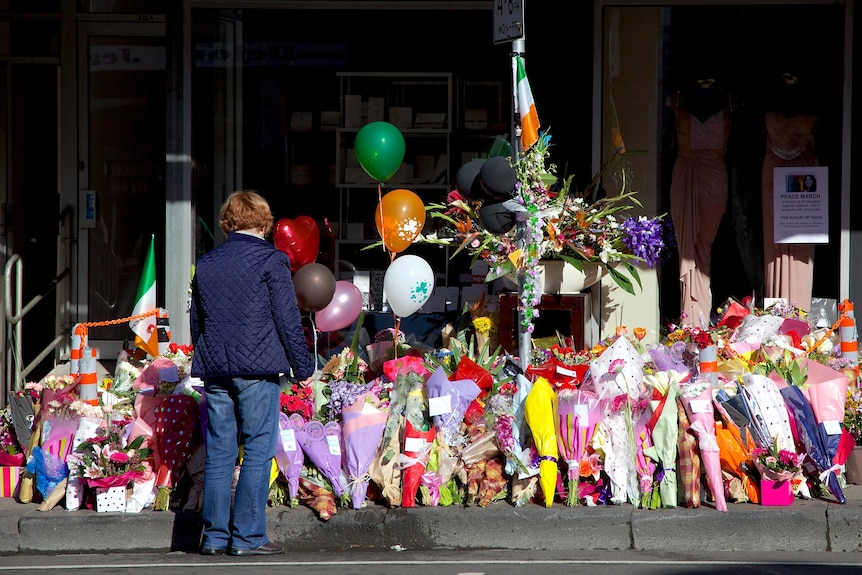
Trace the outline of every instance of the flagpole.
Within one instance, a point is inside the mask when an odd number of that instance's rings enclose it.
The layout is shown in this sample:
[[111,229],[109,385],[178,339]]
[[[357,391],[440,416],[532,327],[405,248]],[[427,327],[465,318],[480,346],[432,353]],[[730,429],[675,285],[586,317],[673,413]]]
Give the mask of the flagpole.
[[[510,126],[513,162],[518,162],[519,156],[521,135],[516,132],[516,123],[515,102],[517,102],[518,94],[517,78],[515,60],[519,56],[523,58],[525,51],[525,32],[520,38],[513,40],[511,57],[513,66],[511,95],[512,95]],[[525,280],[525,274],[520,273],[518,277],[519,313],[518,330],[519,352],[519,359],[521,368],[526,371],[529,365],[529,360],[531,352],[531,340],[530,333],[525,329],[526,317],[526,309],[521,303],[523,297]],[[516,236],[518,249],[524,250],[526,245],[525,239],[526,231],[526,221],[518,220],[516,226]]]

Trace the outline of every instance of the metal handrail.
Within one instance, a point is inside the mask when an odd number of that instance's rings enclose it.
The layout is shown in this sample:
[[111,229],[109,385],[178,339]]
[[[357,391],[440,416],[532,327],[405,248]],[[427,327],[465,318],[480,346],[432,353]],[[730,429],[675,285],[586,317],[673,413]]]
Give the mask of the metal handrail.
[[[68,334],[60,332],[27,366],[23,366],[22,320],[32,309],[53,292],[65,280],[71,276],[71,265],[69,264],[38,294],[22,307],[23,289],[23,261],[20,254],[13,254],[5,265],[5,297],[4,308],[7,332],[6,351],[6,380],[4,394],[0,399],[0,405],[3,405],[10,391],[22,389],[26,378],[46,357],[66,341]],[[71,218],[72,208],[68,207],[59,214],[60,221],[67,217]]]
[[[18,254],[14,254],[6,264],[5,273],[5,309],[9,343],[7,343],[11,357],[7,357],[7,381],[13,383],[12,389],[20,389],[24,378],[50,353],[56,349],[65,339],[65,334],[60,334],[30,363],[26,367],[22,367],[22,328],[21,321],[33,308],[54,291],[63,280],[71,274],[71,268],[67,267],[56,276],[43,291],[32,298],[23,308],[20,303],[23,296],[23,266],[22,259]],[[12,298],[12,289],[13,269],[15,278],[14,302]]]

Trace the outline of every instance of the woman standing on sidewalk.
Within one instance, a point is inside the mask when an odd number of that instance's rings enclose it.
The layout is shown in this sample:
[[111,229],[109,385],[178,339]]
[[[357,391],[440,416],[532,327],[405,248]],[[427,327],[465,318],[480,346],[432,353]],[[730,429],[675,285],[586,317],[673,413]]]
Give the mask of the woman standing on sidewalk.
[[[197,264],[192,287],[191,334],[195,350],[191,374],[204,380],[208,419],[206,438],[207,455],[204,477],[202,554],[256,555],[282,553],[282,546],[270,541],[266,534],[266,514],[271,464],[278,442],[279,373],[292,374],[303,381],[312,375],[314,366],[304,335],[292,282],[289,258],[264,239],[273,229],[273,216],[266,200],[252,190],[232,193],[221,208],[219,224],[228,241],[201,257]],[[231,485],[240,443],[243,447],[242,466],[231,505]]]

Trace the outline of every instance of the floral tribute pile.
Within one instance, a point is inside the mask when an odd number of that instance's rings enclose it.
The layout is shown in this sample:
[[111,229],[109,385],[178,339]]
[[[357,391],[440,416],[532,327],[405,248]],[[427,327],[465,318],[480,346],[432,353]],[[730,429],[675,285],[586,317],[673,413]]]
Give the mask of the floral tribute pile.
[[[117,490],[121,505],[112,500],[111,511],[138,512],[145,508],[168,509],[172,494],[185,502],[193,491],[190,487],[203,476],[202,455],[194,460],[192,451],[203,451],[199,422],[199,402],[203,400],[202,383],[188,376],[193,354],[191,346],[172,344],[165,355],[149,360],[137,358],[125,351],[120,355],[114,377],[106,376],[99,385],[98,401],[82,401],[78,394],[79,383],[75,376],[51,374],[39,382],[28,382],[21,391],[14,391],[0,423],[0,436],[3,440],[3,496],[16,497],[21,503],[40,502],[39,510],[48,510],[62,503],[68,509],[99,509],[99,497],[108,490]],[[172,489],[181,479],[184,487],[181,491]]]
[[[764,310],[729,301],[716,324],[705,328],[670,326],[661,344],[645,345],[645,330],[618,328],[615,335],[590,349],[576,350],[566,336],[534,350],[526,369],[508,353],[477,345],[472,327],[457,331],[442,350],[412,348],[401,334],[389,329],[363,350],[355,341],[330,358],[307,388],[283,377],[280,410],[281,439],[273,465],[270,504],[311,507],[325,521],[340,510],[377,504],[391,507],[521,505],[629,505],[646,509],[707,506],[726,513],[731,503],[791,504],[794,498],[821,497],[845,503],[843,465],[859,436],[858,358],[840,356],[839,325],[815,328],[798,309],[781,305]],[[41,500],[45,509],[62,502],[70,509],[92,507],[96,488],[120,485],[126,489],[126,509],[199,509],[204,452],[201,430],[206,424],[202,383],[187,376],[193,350],[174,345],[170,354],[145,362],[123,357],[114,376],[104,380],[98,406],[77,400],[75,378],[54,375],[15,394],[0,420],[3,470],[5,494],[26,502]],[[168,426],[162,415],[168,408],[181,415]],[[789,499],[776,498],[773,491],[782,487]]]

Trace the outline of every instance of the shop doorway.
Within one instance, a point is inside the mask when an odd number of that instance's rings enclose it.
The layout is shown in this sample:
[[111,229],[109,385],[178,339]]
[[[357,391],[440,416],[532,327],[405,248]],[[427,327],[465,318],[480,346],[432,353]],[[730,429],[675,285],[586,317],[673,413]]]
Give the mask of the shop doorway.
[[[130,316],[151,237],[155,237],[156,257],[157,303],[164,299],[165,179],[166,119],[165,110],[166,51],[164,23],[108,23],[86,22],[80,24],[78,51],[79,73],[78,186],[79,190],[78,301],[78,318],[91,322],[109,321]],[[90,329],[90,345],[99,349],[101,358],[113,359],[127,340],[134,336],[126,322]]]

